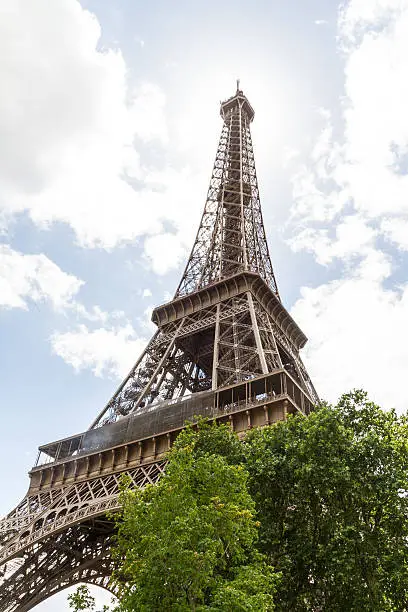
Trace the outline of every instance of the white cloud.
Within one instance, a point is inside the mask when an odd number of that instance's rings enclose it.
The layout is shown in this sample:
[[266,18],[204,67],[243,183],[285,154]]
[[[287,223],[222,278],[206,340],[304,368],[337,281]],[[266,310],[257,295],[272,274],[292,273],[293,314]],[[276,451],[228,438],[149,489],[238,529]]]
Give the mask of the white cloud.
[[323,25],[327,25],[327,20],[322,19],[318,19],[314,21],[315,25],[319,25],[317,26]]
[[402,250],[408,251],[408,219],[404,218],[385,218],[381,223],[381,228],[386,238],[393,242],[397,243],[399,248]]
[[76,314],[94,324],[93,329],[83,322],[71,330],[66,332],[56,331],[52,334],[50,341],[52,352],[60,357],[77,372],[88,369],[93,372],[95,376],[101,377],[106,375],[116,378],[121,378],[127,373],[138,358],[145,347],[148,340],[157,329],[151,320],[152,310],[150,306],[144,309],[142,316],[136,318],[137,331],[127,319],[122,311],[104,312],[97,306],[89,310],[74,302],[73,309]]
[[384,288],[383,281],[389,277],[391,271],[389,261],[380,254],[372,252],[355,272],[348,277],[325,284],[315,289],[303,289],[301,298],[292,309],[292,314],[298,322],[308,332],[309,340],[304,351],[306,363],[320,396],[335,402],[340,394],[354,388],[365,388],[372,398],[385,407],[397,407],[400,411],[408,409],[408,403],[404,385],[397,382],[405,380],[408,354],[408,283],[393,290]]
[[74,276],[64,272],[53,262],[43,254],[29,255],[13,250],[7,245],[0,245],[0,307],[11,308],[21,308],[25,309],[29,306],[26,301],[31,300],[38,303],[44,301],[48,302],[57,310],[71,307],[74,303],[73,298],[78,292],[83,282]]
[[292,147],[285,146],[283,150],[282,159],[282,167],[284,168],[288,168],[292,163],[295,160],[300,156],[300,151]]
[[185,256],[186,250],[180,240],[180,236],[176,234],[161,234],[146,238],[144,246],[144,249],[147,259],[151,261],[152,268],[155,273],[161,275],[178,266]]
[[332,262],[335,258],[347,261],[356,257],[360,257],[373,248],[378,231],[369,226],[367,222],[357,215],[350,215],[342,218],[340,222],[333,229],[333,235],[330,235],[329,229],[319,229],[311,227],[303,229],[296,234],[294,238],[287,241],[294,251],[298,251],[305,250],[314,254],[318,263],[322,265],[326,265]]
[[394,381],[403,380],[408,357],[408,285],[405,278],[401,285],[397,285],[392,274],[400,272],[399,262],[386,252],[391,241],[402,250],[408,250],[408,115],[406,111],[408,104],[408,0],[350,0],[344,3],[339,19],[339,38],[345,61],[345,97],[342,102],[344,137],[337,141],[333,138],[332,116],[327,112],[323,114],[324,126],[311,155],[310,164],[301,167],[293,178],[294,205],[291,218],[297,232],[291,242],[292,249],[312,252],[319,264],[328,265],[334,260],[343,265],[337,279],[313,289],[302,289],[302,297],[293,307],[293,313],[310,338],[305,354],[320,394],[332,400],[351,387],[365,387],[375,399],[387,406],[395,405],[401,410],[407,408],[403,388]]
[[149,306],[143,310],[143,316],[136,319],[143,336],[152,336],[156,332],[157,328],[156,324],[152,322],[152,317],[153,307]]
[[[108,312],[101,309],[98,305],[87,308],[75,298],[84,282],[73,275],[64,272],[44,254],[23,254],[4,244],[0,246],[0,308],[15,308],[28,309],[30,302],[50,304],[56,311],[72,315],[78,320],[85,320],[101,327],[90,330],[85,324],[78,325],[74,331],[54,333],[50,340],[53,353],[59,356],[76,370],[89,369],[97,376],[105,374],[116,377],[123,376],[142,351],[146,343],[145,339],[138,336],[133,328],[126,320],[124,312],[119,310]],[[152,311],[149,306],[144,312],[138,323],[143,333],[151,334],[153,325],[150,321]]]
[[51,344],[53,352],[78,371],[89,368],[97,377],[105,374],[115,377],[122,377],[128,372],[146,345],[146,340],[138,337],[130,323],[123,326],[90,330],[84,325],[79,325],[76,330],[62,333],[56,332],[51,336]]
[[302,165],[292,177],[294,204],[292,208],[292,217],[296,220],[300,219],[305,223],[309,224],[315,222],[329,223],[344,209],[350,198],[348,190],[344,185],[342,189],[335,180],[335,175],[342,159],[343,148],[337,143],[333,142],[332,135],[333,130],[331,122],[331,115],[322,108],[317,111],[324,121],[323,128],[311,153],[312,166]]
[[[352,0],[345,5],[340,22],[340,41],[346,46],[344,120],[344,142],[333,142],[330,116],[325,117],[326,124],[313,152],[312,158],[314,163],[312,167],[303,167],[294,178],[295,214],[307,221],[330,222],[350,204],[358,214],[379,224],[384,215],[402,222],[408,219],[408,175],[406,170],[408,145],[408,83],[406,77],[408,69],[408,0],[374,0],[370,2]],[[399,232],[388,232],[388,237],[398,242]]]
[[164,113],[166,100],[164,94],[158,86],[148,83],[144,83],[139,89],[134,92],[134,98],[131,112],[135,119],[135,124],[137,127],[137,135],[147,142],[156,139],[166,142],[168,138],[167,125]]
[[149,288],[145,288],[142,293],[142,298],[147,298],[152,296],[152,293],[150,289]]
[[98,321],[106,323],[113,313],[108,313],[104,311],[98,306],[94,306],[90,309],[88,309],[81,303],[74,301],[71,310],[80,317],[90,321]]
[[[4,228],[13,217],[25,211],[38,226],[48,228],[54,222],[64,222],[72,228],[79,244],[85,247],[114,248],[118,243],[146,235],[155,235],[165,232],[164,220],[172,220],[177,238],[171,239],[182,244],[184,234],[192,232],[185,213],[197,181],[188,171],[169,168],[159,171],[144,167],[133,145],[135,136],[145,142],[154,141],[163,147],[168,140],[164,94],[156,85],[145,83],[130,89],[126,66],[120,50],[100,49],[100,27],[96,18],[75,0],[25,2],[21,0],[6,0],[2,3],[0,23],[0,71],[2,75],[2,94],[0,98],[0,224]],[[160,252],[155,264],[154,241],[149,250],[149,259],[157,269],[163,269]],[[129,185],[129,177],[138,185],[137,190]]]
[[386,26],[391,19],[397,17],[406,9],[406,0],[371,0],[368,2],[365,0],[350,0],[342,5],[339,22],[341,28],[342,34],[353,42],[357,39],[365,34],[367,30],[367,26],[377,26],[379,25]]

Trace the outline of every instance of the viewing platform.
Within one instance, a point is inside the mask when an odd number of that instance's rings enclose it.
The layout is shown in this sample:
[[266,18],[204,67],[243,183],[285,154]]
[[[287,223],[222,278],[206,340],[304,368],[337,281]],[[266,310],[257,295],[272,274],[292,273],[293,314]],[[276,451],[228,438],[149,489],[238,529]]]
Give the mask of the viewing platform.
[[306,415],[313,409],[313,402],[285,368],[266,375],[262,375],[215,391],[205,391],[174,400],[149,405],[113,423],[44,445],[40,446],[37,461],[30,473],[30,493],[72,482],[111,472],[116,472],[140,464],[146,464],[164,457],[178,434],[188,422],[193,422],[199,417],[230,424],[231,428],[241,436],[254,427],[261,427],[286,418],[287,414],[300,413]]

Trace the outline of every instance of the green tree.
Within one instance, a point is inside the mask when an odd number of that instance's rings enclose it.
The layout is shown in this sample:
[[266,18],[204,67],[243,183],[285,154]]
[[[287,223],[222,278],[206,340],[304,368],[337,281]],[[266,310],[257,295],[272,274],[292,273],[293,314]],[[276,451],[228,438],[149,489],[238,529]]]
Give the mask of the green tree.
[[157,485],[134,491],[125,488],[121,496],[123,510],[118,525],[118,534],[115,554],[120,566],[114,578],[119,586],[120,610],[152,611],[157,610],[209,610],[264,611],[273,610],[273,596],[277,576],[256,550],[259,524],[254,516],[254,503],[247,489],[247,472],[239,462],[243,457],[243,446],[227,426],[212,426],[201,422],[196,430],[189,428],[181,433],[170,453],[165,475]]
[[[190,427],[181,434],[170,452],[166,474],[158,484],[139,491],[131,491],[125,487],[122,496],[123,511],[118,520],[118,537],[116,551],[118,570],[113,578],[120,590],[118,612],[167,610],[174,611],[192,610],[214,612],[266,611],[276,609],[281,611],[380,612],[408,610],[408,422],[406,416],[398,417],[394,411],[385,412],[369,401],[362,391],[343,396],[336,406],[322,405],[306,418],[298,415],[272,426],[252,431],[243,443],[226,427],[199,423],[197,428]],[[82,599],[77,599],[75,611],[85,610],[86,600],[82,591]]]
[[297,417],[251,433],[245,445],[247,467],[250,474],[250,490],[255,500],[261,527],[259,546],[274,567],[284,575],[277,596],[277,610],[308,611],[402,611],[408,608],[408,501],[407,494],[408,454],[407,450],[408,434],[406,417],[398,417],[394,411],[385,412],[368,400],[365,393],[359,391],[343,396],[336,407],[322,406],[307,418]]
[[[80,585],[75,592],[69,595],[68,596],[69,607],[75,611],[73,612],[81,612],[83,611],[92,612],[96,611],[96,605],[95,598],[91,595],[87,586],[85,585]],[[99,612],[108,612],[108,606],[103,606],[103,609]]]

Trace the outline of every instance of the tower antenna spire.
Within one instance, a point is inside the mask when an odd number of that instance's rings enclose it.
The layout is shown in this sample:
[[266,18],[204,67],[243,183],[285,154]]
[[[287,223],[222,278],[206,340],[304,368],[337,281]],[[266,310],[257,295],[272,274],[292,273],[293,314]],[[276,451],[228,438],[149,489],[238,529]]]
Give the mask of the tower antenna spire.
[[237,85],[237,94],[240,88],[240,81],[239,77],[236,81]]

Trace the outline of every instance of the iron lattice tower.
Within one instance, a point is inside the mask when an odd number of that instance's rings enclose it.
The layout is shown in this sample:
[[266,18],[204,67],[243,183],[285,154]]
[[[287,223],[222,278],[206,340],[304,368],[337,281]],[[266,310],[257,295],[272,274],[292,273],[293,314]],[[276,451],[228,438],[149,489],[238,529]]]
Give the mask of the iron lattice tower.
[[137,488],[156,481],[163,472],[166,452],[187,420],[198,414],[229,424],[237,433],[284,418],[288,412],[308,413],[319,399],[298,353],[307,339],[281,303],[268,249],[262,216],[250,129],[255,113],[238,85],[235,95],[221,104],[222,129],[203,215],[191,254],[173,300],[155,309],[152,315],[157,331],[122,384],[86,432],[42,446],[36,464],[30,472],[30,486],[26,497],[0,524],[0,612],[27,611],[57,591],[81,581],[108,587],[112,566],[110,551],[113,526],[106,513],[118,507],[118,485],[121,474],[127,472]]

